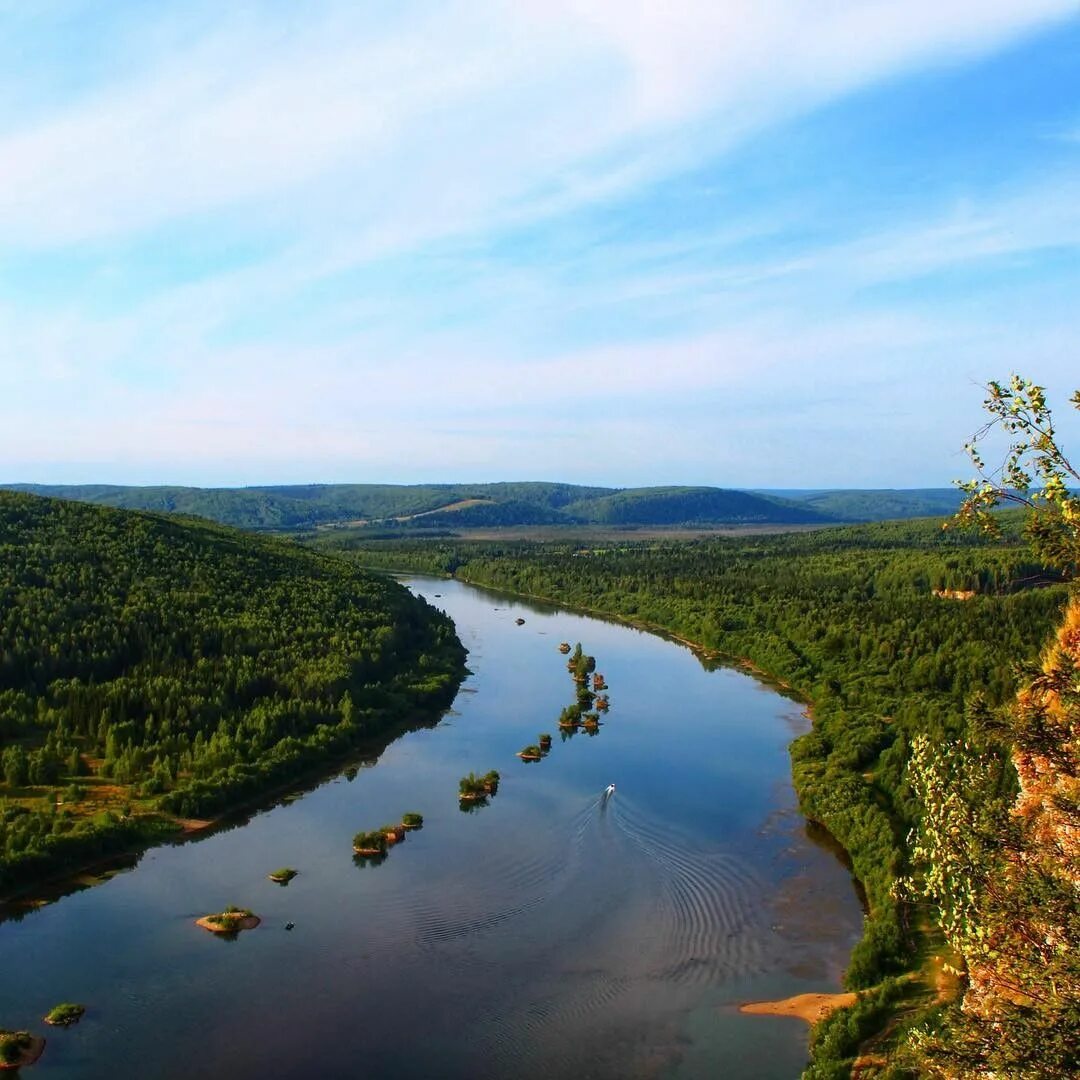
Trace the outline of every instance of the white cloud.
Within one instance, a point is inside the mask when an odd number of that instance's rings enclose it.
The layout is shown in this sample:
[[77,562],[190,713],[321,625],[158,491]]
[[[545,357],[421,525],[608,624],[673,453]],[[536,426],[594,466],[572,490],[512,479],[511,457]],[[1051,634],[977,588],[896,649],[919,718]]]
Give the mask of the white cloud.
[[[336,237],[346,248],[406,244],[487,221],[490,215],[540,215],[686,165],[708,142],[714,150],[755,128],[906,68],[980,51],[1076,9],[1070,0],[951,0],[949,4],[818,0],[676,0],[663,6],[636,0],[547,0],[504,6],[458,0],[420,15],[379,18],[374,6],[327,8],[289,34],[248,12],[194,43],[185,36],[159,43],[141,76],[129,75],[26,129],[0,137],[0,228],[10,244],[52,245],[143,230],[187,216],[226,211],[236,220],[276,224],[304,239]],[[708,117],[708,128],[679,135]]]

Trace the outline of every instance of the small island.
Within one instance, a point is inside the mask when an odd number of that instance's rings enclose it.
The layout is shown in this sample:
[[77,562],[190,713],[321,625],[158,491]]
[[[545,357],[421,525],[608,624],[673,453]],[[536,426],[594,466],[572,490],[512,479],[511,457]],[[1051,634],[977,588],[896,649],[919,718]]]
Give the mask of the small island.
[[540,746],[535,744],[524,747],[517,755],[522,761],[529,762],[535,762],[541,760],[542,755]]
[[393,845],[401,842],[405,840],[406,831],[403,824],[389,824],[382,827],[388,845]]
[[382,829],[358,832],[353,839],[353,849],[356,855],[370,857],[380,856],[386,854],[388,847],[386,827]]
[[482,776],[478,776],[471,772],[459,781],[459,801],[464,802],[471,802],[485,799],[489,796],[497,794],[500,775],[496,770],[492,770]]
[[408,812],[403,814],[401,823],[403,828],[409,830],[413,830],[422,828],[424,819],[422,814],[414,812]]
[[525,619],[520,617],[518,617],[515,621],[517,625],[524,625],[525,621]]
[[567,730],[576,728],[580,724],[582,711],[580,705],[571,705],[563,709],[558,720],[558,725],[560,729]]
[[286,885],[299,874],[294,868],[283,867],[274,871],[268,875],[270,880],[281,885]]
[[253,929],[259,925],[261,921],[259,917],[253,914],[250,910],[229,905],[223,912],[204,916],[196,921],[197,925],[215,934],[234,935],[243,930]]
[[569,654],[571,650],[571,645],[567,642],[562,642],[558,647],[560,653],[565,654]]
[[538,737],[538,741],[539,747],[542,752],[546,752],[550,750],[552,743],[552,735],[549,733],[541,733]]
[[8,1031],[0,1028],[0,1070],[14,1070],[34,1064],[41,1055],[45,1046],[45,1040],[26,1031]]
[[43,1019],[46,1024],[66,1027],[78,1022],[85,1013],[85,1007],[79,1004],[69,1003],[61,1003],[53,1008]]
[[581,685],[586,684],[589,676],[595,669],[595,658],[583,652],[580,642],[575,645],[573,654],[567,663],[567,667],[575,682]]

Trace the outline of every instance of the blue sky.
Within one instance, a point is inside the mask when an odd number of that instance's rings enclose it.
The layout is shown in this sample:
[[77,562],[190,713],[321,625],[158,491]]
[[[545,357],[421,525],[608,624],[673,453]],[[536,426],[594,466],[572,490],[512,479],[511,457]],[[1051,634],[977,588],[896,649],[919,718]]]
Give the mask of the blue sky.
[[1080,4],[1058,0],[812,0],[517,0],[513,5],[447,0],[437,3],[112,3],[0,0],[0,481],[232,484],[286,482],[554,479],[613,484],[693,483],[784,487],[942,485],[969,472],[959,447],[981,421],[979,383],[1018,371],[1045,383],[1060,402],[1062,436],[1080,457],[1080,428],[1063,404],[1080,380]]

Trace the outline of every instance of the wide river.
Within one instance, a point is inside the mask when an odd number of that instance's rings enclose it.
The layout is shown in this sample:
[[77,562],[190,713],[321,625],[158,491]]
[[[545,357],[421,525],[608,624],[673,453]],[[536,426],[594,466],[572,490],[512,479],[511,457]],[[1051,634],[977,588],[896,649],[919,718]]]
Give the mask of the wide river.
[[[518,601],[451,581],[416,578],[406,584],[450,613],[469,652],[470,675],[441,723],[400,736],[376,758],[194,842],[154,848],[130,871],[0,925],[0,1026],[45,1032],[49,1045],[28,1076],[50,1078],[229,1078],[389,1078],[786,1078],[797,1077],[806,1057],[807,1029],[799,1020],[739,1014],[739,1002],[835,988],[863,918],[848,871],[809,836],[792,792],[787,744],[805,725],[798,706],[740,671],[706,669],[687,648],[627,627]],[[582,643],[608,681],[611,709],[598,733],[560,739],[556,717],[575,695],[559,642]],[[414,809],[426,822],[378,866],[353,859],[351,837]],[[252,908],[263,925],[226,942],[194,926],[195,918],[231,903]],[[458,808],[457,781],[465,772],[501,772],[502,784],[491,804],[465,814]],[[57,1001],[81,1001],[89,1010],[79,1026],[45,1030],[39,1018]],[[523,764],[514,754],[544,731],[555,734],[551,753],[539,763]],[[286,864],[301,872],[286,888],[266,880],[268,872]]]

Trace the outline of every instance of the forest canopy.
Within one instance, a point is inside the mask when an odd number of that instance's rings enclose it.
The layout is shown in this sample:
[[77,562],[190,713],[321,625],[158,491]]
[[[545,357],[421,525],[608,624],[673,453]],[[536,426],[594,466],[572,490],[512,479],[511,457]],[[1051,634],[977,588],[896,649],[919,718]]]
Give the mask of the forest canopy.
[[414,711],[449,703],[461,678],[464,652],[448,619],[396,583],[324,554],[200,522],[0,492],[0,888],[168,827],[162,815],[211,816],[328,759]]

